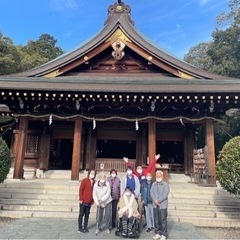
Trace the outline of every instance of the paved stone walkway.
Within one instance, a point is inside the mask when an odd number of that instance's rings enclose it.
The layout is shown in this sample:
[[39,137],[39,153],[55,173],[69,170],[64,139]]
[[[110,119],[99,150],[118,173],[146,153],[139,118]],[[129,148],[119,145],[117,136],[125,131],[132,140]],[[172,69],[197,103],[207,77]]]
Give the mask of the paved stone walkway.
[[[122,239],[115,236],[115,229],[109,234],[105,232],[100,232],[98,236],[95,235],[95,223],[91,223],[89,227],[90,232],[85,234],[77,232],[77,220],[70,219],[42,218],[23,218],[12,222],[4,227],[0,229],[0,239]],[[194,227],[194,225],[187,223],[172,223],[174,222],[168,224],[169,234],[169,239],[207,239],[203,234]],[[143,228],[139,239],[152,239],[155,233],[147,233]]]

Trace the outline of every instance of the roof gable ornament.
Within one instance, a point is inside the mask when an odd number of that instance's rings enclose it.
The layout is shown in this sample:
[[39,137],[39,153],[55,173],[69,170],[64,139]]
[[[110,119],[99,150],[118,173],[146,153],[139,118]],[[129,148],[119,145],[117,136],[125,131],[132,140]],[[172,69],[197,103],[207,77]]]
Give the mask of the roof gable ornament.
[[105,25],[110,21],[113,16],[117,14],[117,15],[121,15],[124,14],[127,18],[129,22],[133,25],[134,25],[134,21],[131,18],[131,8],[130,6],[125,4],[125,3],[121,1],[123,0],[117,0],[117,2],[113,3],[115,4],[109,6],[108,11],[108,18],[105,23]]

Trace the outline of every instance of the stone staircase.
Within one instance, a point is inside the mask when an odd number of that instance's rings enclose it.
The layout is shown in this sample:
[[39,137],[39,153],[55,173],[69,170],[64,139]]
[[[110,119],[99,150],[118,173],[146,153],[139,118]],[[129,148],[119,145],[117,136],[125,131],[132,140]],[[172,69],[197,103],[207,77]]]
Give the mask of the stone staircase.
[[[60,178],[64,173],[59,173],[48,178],[38,179],[14,180],[8,179],[4,184],[0,184],[0,216],[16,218],[29,217],[40,217],[73,218],[77,219],[79,207],[78,204],[78,195],[79,181],[70,181],[66,178]],[[192,223],[196,226],[213,227],[240,227],[240,200],[227,193],[219,187],[200,187],[195,184],[187,183],[188,177],[180,174],[170,174],[170,185],[171,191],[169,197],[169,221],[180,222],[188,222]],[[94,220],[96,213],[96,207],[92,206],[90,218]],[[79,175],[85,177],[86,173]]]

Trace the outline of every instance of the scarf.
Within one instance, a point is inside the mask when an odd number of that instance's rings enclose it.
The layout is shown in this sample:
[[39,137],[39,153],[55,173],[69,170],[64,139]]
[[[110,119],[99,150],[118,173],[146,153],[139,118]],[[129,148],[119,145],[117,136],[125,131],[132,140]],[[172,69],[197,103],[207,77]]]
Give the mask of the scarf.
[[133,211],[132,206],[133,206],[133,202],[135,198],[134,194],[131,194],[130,198],[128,198],[125,194],[123,195],[125,206],[126,207],[121,208],[118,213],[121,215],[125,213],[127,211],[129,212],[128,217],[129,218],[133,215]]

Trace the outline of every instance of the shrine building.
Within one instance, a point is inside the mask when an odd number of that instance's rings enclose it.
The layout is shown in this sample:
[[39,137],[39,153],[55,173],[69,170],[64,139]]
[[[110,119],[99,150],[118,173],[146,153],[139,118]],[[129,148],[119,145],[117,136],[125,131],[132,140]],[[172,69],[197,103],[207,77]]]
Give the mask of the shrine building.
[[[208,151],[207,173],[215,177],[215,164],[214,125],[229,108],[240,108],[240,81],[206,72],[178,59],[156,46],[141,34],[135,27],[131,15],[131,8],[123,2],[118,1],[108,7],[108,16],[103,28],[95,37],[78,48],[34,69],[14,75],[0,76],[0,104],[6,104],[16,121],[13,133],[11,147],[14,171],[13,178],[18,179],[23,178],[23,168],[32,168],[45,170],[71,170],[71,180],[79,180],[79,171],[93,168],[99,170],[103,167],[107,171],[114,168],[120,171],[125,171],[123,157],[128,157],[134,165],[146,165],[154,158],[156,153],[161,153],[160,164],[167,164],[170,171],[178,171],[189,175],[193,170],[193,151],[196,146],[195,132],[199,127],[203,126],[205,130],[205,145]],[[211,178],[213,185],[216,179]]]

